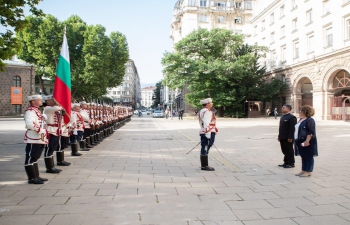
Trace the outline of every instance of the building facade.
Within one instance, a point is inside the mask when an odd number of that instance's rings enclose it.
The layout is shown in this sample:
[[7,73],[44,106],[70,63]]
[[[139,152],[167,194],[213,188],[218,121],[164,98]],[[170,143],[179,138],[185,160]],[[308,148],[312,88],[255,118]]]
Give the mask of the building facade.
[[267,74],[272,78],[278,78],[287,84],[287,89],[281,97],[281,104],[286,103],[293,105],[293,113],[298,114],[300,107],[306,104],[313,105],[316,111],[315,119],[331,119],[335,120],[350,119],[350,4],[350,0],[256,0],[248,1],[238,0],[234,1],[198,0],[181,0],[176,3],[173,16],[171,37],[175,44],[189,33],[199,27],[211,29],[219,27],[233,30],[235,32],[249,35],[245,42],[268,47],[269,51],[261,62],[267,69]]
[[6,65],[7,64],[4,72],[0,72],[0,77],[1,81],[0,86],[0,116],[8,116],[19,115],[24,114],[25,110],[29,107],[29,103],[27,100],[27,96],[34,94],[35,70],[33,66],[22,61],[17,60],[13,61],[5,61]]
[[350,92],[350,0],[326,0],[322,1],[314,0],[260,0],[255,2],[254,16],[251,22],[253,32],[248,40],[250,44],[266,46],[270,49],[263,63],[267,66],[267,73],[286,82],[288,87],[281,100],[292,105],[296,114],[298,114],[300,107],[306,104],[313,105],[316,113],[314,118],[321,119],[350,119],[350,106],[349,102]]
[[133,107],[135,109],[140,107],[141,105],[141,88],[139,75],[135,64],[133,60],[130,59],[126,64],[126,70],[123,82],[120,86],[112,88],[107,89],[107,94],[106,96],[112,99],[113,99],[114,103],[120,105],[124,105]]
[[151,107],[153,103],[153,99],[154,91],[156,88],[155,86],[149,86],[141,89],[141,106],[146,108],[150,108]]

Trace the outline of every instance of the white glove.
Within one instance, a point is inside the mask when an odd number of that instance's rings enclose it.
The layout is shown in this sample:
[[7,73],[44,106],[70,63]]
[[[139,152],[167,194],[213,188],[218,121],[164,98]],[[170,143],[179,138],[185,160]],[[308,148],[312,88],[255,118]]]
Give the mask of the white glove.
[[42,114],[42,118],[46,121],[48,118],[46,114]]
[[211,137],[211,133],[205,133],[205,135],[209,140]]
[[78,134],[77,130],[74,130],[73,133],[73,135],[78,135]]

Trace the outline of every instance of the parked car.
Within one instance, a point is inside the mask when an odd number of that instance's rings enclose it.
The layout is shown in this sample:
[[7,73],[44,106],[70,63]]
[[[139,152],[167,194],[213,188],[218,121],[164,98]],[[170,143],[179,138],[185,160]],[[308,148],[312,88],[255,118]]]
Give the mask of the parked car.
[[156,117],[160,118],[164,118],[164,114],[163,111],[159,110],[155,110],[153,113],[153,118],[157,118]]

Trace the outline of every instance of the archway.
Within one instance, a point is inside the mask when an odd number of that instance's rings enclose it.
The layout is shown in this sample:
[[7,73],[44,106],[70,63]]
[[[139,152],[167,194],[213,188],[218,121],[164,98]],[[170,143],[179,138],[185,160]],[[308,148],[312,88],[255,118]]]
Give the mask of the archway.
[[334,75],[330,78],[329,82],[329,86],[330,90],[334,93],[330,98],[329,105],[328,105],[332,121],[333,120],[350,120],[350,104],[349,100],[350,94],[350,74],[348,71],[344,70],[339,70],[334,73]]
[[301,106],[306,105],[314,106],[313,105],[313,87],[312,82],[308,77],[304,77],[300,79],[296,88],[297,106],[297,107],[296,111],[299,112],[301,108]]

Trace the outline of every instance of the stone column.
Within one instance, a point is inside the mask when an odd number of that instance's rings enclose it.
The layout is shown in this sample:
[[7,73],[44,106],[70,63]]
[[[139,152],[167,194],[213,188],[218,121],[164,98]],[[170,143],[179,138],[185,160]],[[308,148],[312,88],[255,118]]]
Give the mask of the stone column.
[[320,90],[313,90],[313,107],[315,110],[315,114],[313,118],[316,120],[322,120],[324,117],[324,96],[322,91]]
[[299,117],[299,102],[303,101],[302,100],[302,94],[300,93],[296,93],[293,98],[294,100],[293,111],[291,112],[295,111],[294,112],[293,114],[297,117]]
[[331,120],[331,110],[330,101],[330,97],[334,97],[334,95],[335,91],[333,90],[326,90],[328,91],[324,92],[324,104],[323,102],[324,108],[323,119],[326,120]]

